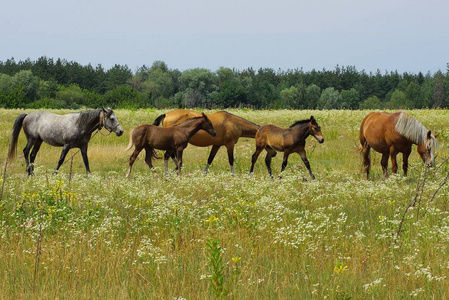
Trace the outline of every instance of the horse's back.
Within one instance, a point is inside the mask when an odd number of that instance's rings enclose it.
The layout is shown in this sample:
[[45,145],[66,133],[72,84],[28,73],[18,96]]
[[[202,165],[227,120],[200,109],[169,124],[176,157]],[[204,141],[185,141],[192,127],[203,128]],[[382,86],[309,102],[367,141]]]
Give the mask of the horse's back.
[[256,141],[256,145],[264,147],[267,145],[278,151],[283,151],[284,145],[284,140],[285,134],[289,129],[282,128],[272,124],[268,124],[260,127],[255,136]]
[[76,128],[72,126],[75,122],[77,115],[75,114],[60,115],[45,111],[36,111],[28,114],[24,120],[23,125],[24,131],[26,135],[35,138],[39,138],[50,145],[57,146],[61,146],[66,142],[64,141],[72,135],[70,134],[75,134]]
[[397,120],[400,113],[373,112],[364,117],[360,129],[360,141],[363,147],[365,143],[366,143],[373,148],[377,152],[385,153],[389,151],[389,148],[392,143],[394,139],[398,138],[398,135],[395,130],[395,125]]
[[202,115],[200,112],[192,111],[193,110],[180,109],[176,109],[165,113],[165,117],[163,121],[163,127],[167,127],[180,124],[191,118],[198,117]]

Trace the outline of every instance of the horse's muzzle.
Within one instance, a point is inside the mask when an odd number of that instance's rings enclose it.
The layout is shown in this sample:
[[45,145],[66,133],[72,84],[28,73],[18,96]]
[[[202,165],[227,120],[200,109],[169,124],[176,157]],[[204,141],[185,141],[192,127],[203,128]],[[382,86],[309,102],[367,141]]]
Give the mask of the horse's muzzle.
[[320,144],[323,143],[324,143],[324,138],[322,137],[316,137],[316,138]]
[[122,128],[120,127],[121,128],[117,128],[117,130],[115,132],[117,136],[121,136],[124,132]]

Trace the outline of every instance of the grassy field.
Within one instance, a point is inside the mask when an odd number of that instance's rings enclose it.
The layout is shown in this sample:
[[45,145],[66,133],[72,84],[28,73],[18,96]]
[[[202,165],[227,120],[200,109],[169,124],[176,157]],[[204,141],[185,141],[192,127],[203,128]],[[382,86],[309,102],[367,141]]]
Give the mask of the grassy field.
[[[74,149],[69,152],[68,159],[75,153],[71,175],[69,161],[62,166],[58,175],[52,175],[61,149],[43,145],[36,159],[35,176],[27,177],[21,150],[25,144],[24,133],[20,134],[18,156],[7,169],[0,209],[0,299],[203,299],[219,297],[242,299],[396,299],[400,298],[437,299],[449,298],[449,187],[442,183],[449,170],[448,156],[449,110],[408,111],[428,128],[440,134],[437,167],[427,171],[424,189],[418,189],[424,170],[415,148],[410,158],[409,176],[396,175],[384,180],[380,166],[380,154],[373,154],[372,180],[365,181],[358,149],[358,132],[361,121],[368,111],[271,111],[229,110],[235,114],[259,124],[271,123],[286,127],[295,121],[315,116],[326,140],[322,145],[312,138],[307,139],[307,154],[317,180],[312,180],[298,155],[292,155],[282,179],[269,180],[262,155],[258,160],[253,176],[248,175],[255,140],[242,138],[235,147],[235,177],[231,176],[226,151],[221,148],[206,177],[202,173],[210,148],[188,147],[184,154],[183,176],[163,176],[163,160],[155,161],[156,170],[152,171],[143,163],[143,153],[134,166],[131,178],[124,179],[131,151],[125,152],[130,130],[142,123],[151,123],[163,110],[116,110],[116,114],[125,131],[123,136],[96,134],[89,145],[89,155],[92,174],[87,178],[80,154]],[[4,165],[12,124],[22,110],[0,110],[0,164]],[[278,155],[273,161],[273,173],[278,176],[283,156]],[[417,194],[417,205],[404,213]],[[403,217],[402,232],[397,239],[396,234]]]

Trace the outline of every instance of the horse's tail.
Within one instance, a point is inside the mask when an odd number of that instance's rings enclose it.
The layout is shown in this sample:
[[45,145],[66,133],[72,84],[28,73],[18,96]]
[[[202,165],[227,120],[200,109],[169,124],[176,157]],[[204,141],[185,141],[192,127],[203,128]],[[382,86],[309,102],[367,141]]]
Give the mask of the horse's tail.
[[20,131],[22,127],[23,121],[27,114],[20,114],[15,121],[13,127],[10,144],[9,143],[9,148],[7,158],[7,162],[9,163],[10,162],[16,157],[17,153],[17,147],[18,137],[20,133]]
[[134,129],[132,130],[131,131],[129,135],[129,143],[127,147],[124,151],[127,151],[132,148],[133,144],[134,144],[133,141],[132,134],[133,136]]
[[154,121],[152,125],[159,126],[160,124],[166,116],[166,114],[161,114],[163,115],[158,116]]
[[157,153],[153,147],[152,150],[151,156],[156,159],[160,159],[161,158]]

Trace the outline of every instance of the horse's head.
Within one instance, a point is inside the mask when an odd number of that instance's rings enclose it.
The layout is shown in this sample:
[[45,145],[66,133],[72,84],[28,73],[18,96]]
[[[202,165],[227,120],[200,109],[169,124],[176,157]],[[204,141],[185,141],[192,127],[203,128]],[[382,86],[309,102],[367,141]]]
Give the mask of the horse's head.
[[201,129],[205,130],[207,132],[213,137],[214,137],[216,136],[216,132],[214,128],[213,127],[212,123],[208,117],[203,113],[202,114],[202,118],[203,116],[204,120],[201,124]]
[[435,151],[437,147],[437,143],[436,139],[437,133],[435,136],[431,133],[430,129],[427,133],[426,138],[423,142],[418,145],[417,148],[419,154],[424,163],[425,163],[426,167],[433,167],[435,164]]
[[115,132],[116,136],[121,136],[124,132],[122,128],[119,123],[118,119],[114,113],[111,108],[102,108],[102,120],[100,120],[100,123],[110,132]]
[[308,131],[310,135],[311,135],[317,139],[319,143],[323,143],[324,142],[324,138],[321,131],[321,128],[314,117],[315,116],[311,116],[310,118],[309,127]]

